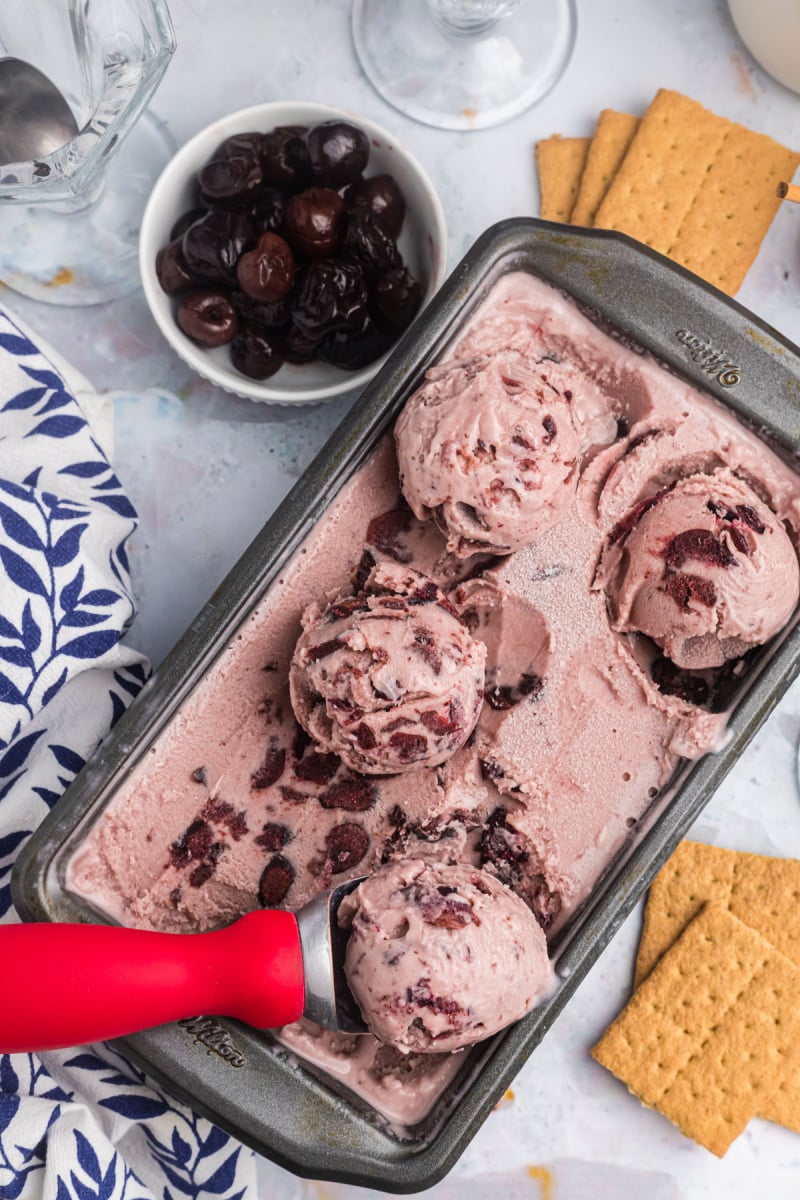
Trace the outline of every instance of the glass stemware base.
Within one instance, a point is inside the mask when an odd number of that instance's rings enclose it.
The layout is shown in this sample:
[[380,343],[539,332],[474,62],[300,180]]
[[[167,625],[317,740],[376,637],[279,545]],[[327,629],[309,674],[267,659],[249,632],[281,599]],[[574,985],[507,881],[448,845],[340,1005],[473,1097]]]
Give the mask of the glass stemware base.
[[509,15],[489,24],[483,32],[464,37],[448,31],[433,17],[428,0],[353,0],[352,29],[356,52],[363,70],[377,91],[393,106],[418,121],[441,128],[467,130],[487,128],[509,120],[540,100],[561,76],[569,60],[575,40],[576,18],[574,0],[526,0]]
[[92,201],[0,205],[0,279],[7,287],[36,300],[59,305],[91,305],[105,302],[132,292],[139,284],[138,239],[141,216],[156,179],[177,148],[161,122],[147,112],[132,127],[108,163]]

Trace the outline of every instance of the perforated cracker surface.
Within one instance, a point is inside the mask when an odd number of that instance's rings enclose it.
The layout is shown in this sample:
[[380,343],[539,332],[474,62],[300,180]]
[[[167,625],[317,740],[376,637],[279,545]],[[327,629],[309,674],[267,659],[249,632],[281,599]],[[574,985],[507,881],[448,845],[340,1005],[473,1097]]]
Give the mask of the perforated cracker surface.
[[695,101],[676,92],[661,89],[650,104],[596,214],[595,226],[624,231],[698,274],[730,295],[736,292],[753,261],[780,203],[774,192],[778,181],[793,178],[800,156],[767,137],[714,114]]
[[747,926],[718,904],[702,908],[636,991],[631,1000],[592,1052],[597,1061],[618,1076],[643,1103],[660,1111],[686,1135],[720,1157],[786,1079],[792,1078],[800,1065],[800,1012],[794,998],[800,993],[800,970],[755,930]]
[[591,140],[577,195],[570,219],[573,224],[591,226],[598,208],[627,151],[640,122],[639,117],[605,108],[599,115],[594,134]]
[[[718,904],[760,933],[800,968],[800,861],[739,852],[684,840],[655,878],[649,893],[636,963],[635,982],[638,986],[706,902]],[[759,1115],[800,1133],[800,1076],[784,1079],[778,1089],[759,1109]],[[796,1001],[800,1008],[799,992]]]
[[569,221],[579,186],[591,139],[587,138],[566,138],[555,135],[536,143],[535,152],[540,191],[540,215],[542,219],[559,222]]

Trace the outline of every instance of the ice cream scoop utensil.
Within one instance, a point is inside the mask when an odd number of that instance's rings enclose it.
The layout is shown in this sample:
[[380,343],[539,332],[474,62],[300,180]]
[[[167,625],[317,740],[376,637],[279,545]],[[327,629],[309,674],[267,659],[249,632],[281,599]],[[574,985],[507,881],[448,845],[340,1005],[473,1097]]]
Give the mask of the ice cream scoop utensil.
[[113,1038],[193,1015],[227,1015],[264,1029],[297,1021],[303,1014],[330,1028],[359,1033],[367,1031],[346,982],[343,963],[347,933],[339,929],[337,919],[340,901],[362,881],[355,878],[322,894],[296,913],[270,908],[249,913],[224,929],[200,934],[169,934],[104,925],[43,923],[0,927],[0,958],[3,963],[3,985],[0,989],[0,1053],[54,1049]]
[[74,115],[63,96],[47,76],[30,64],[14,57],[0,58],[0,163],[22,162],[36,159],[51,154],[76,137],[79,131]]

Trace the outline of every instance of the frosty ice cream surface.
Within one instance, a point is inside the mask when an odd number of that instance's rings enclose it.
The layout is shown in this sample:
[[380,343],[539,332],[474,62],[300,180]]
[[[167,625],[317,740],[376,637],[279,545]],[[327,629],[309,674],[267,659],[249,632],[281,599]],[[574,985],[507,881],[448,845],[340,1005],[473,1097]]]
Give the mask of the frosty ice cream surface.
[[[351,969],[357,995],[360,976],[385,985],[360,997],[389,1041],[327,1033],[307,1022],[283,1030],[279,1038],[402,1126],[420,1121],[457,1070],[463,1055],[431,1052],[468,1026],[479,1033],[487,999],[480,967],[470,992],[467,960],[438,990],[422,959],[454,944],[482,960],[485,904],[520,916],[507,948],[523,940],[531,956],[565,926],[656,798],[664,794],[682,758],[696,758],[720,744],[733,691],[756,647],[781,629],[797,606],[800,480],[775,452],[723,407],[595,325],[567,298],[529,274],[514,271],[500,279],[413,396],[395,428],[356,472],[101,816],[68,866],[68,887],[127,924],[183,931],[212,928],[262,903],[297,908],[330,883],[379,871],[420,871],[429,916],[446,914],[449,891],[428,894],[428,873],[454,869],[490,889],[458,899],[482,920],[451,928],[423,918],[411,899],[396,969],[386,967],[380,938]],[[502,1019],[515,1019],[536,991],[520,966],[497,960],[493,998],[516,992]],[[393,893],[368,900],[363,911],[389,912]],[[372,952],[384,966],[365,972]]]

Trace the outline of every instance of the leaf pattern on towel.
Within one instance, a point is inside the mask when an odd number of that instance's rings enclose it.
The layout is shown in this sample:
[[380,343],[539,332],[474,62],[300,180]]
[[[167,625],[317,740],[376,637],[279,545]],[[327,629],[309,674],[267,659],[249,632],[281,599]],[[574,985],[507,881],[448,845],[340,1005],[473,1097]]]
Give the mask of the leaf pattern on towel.
[[[37,824],[51,808],[146,681],[146,665],[121,640],[134,614],[126,543],[136,528],[135,511],[63,377],[0,307],[0,398],[0,477],[0,922],[16,921],[10,888],[13,861]],[[205,1196],[241,1200],[254,1178],[253,1156],[216,1127],[157,1088],[110,1046],[42,1054],[0,1054],[0,1196],[5,1200],[165,1200]]]

